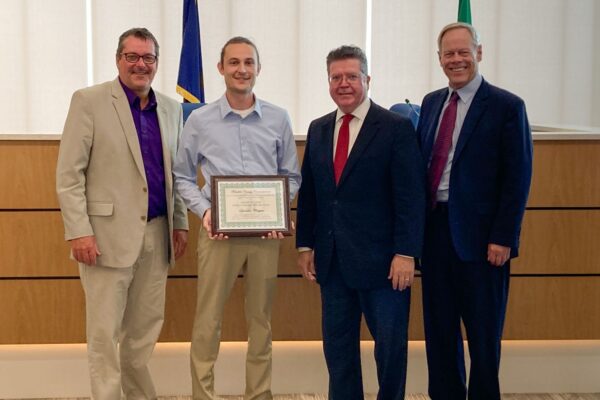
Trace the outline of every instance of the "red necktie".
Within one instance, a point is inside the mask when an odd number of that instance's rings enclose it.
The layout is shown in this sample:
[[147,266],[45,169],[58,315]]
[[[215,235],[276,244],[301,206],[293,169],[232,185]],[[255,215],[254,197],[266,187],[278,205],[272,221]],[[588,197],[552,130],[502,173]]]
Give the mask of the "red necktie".
[[428,189],[432,208],[435,208],[437,191],[447,162],[449,153],[452,143],[452,138],[456,120],[458,94],[455,90],[451,96],[448,104],[443,114],[436,140],[433,147],[432,154],[427,176],[428,180]]
[[349,144],[349,125],[350,121],[354,116],[351,114],[345,114],[339,131],[334,160],[334,167],[335,181],[337,185],[347,160]]

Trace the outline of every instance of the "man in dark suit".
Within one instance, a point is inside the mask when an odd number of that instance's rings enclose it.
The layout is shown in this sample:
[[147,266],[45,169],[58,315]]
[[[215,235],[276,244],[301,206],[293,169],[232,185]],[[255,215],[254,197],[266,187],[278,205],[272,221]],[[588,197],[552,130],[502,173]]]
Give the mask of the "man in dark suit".
[[449,80],[449,87],[428,94],[423,100],[417,132],[427,167],[428,208],[424,248],[421,268],[426,344],[429,374],[429,394],[432,399],[465,399],[467,394],[461,319],[467,332],[471,366],[468,393],[468,399],[500,400],[500,391],[498,378],[501,340],[507,302],[510,272],[510,258],[517,257],[520,229],[530,185],[532,165],[532,140],[524,103],[517,96],[487,83],[478,72],[478,64],[483,56],[477,33],[470,24],[454,23],[443,28],[438,38],[439,63]]
[[327,58],[330,94],[339,109],[312,122],[309,128],[302,170],[303,182],[299,192],[297,242],[300,253],[298,263],[305,278],[320,283],[322,302],[322,322],[324,351],[330,377],[329,398],[333,400],[363,399],[360,353],[360,326],[362,313],[375,342],[375,358],[380,389],[378,399],[403,399],[406,377],[407,331],[410,302],[410,288],[414,277],[414,257],[420,257],[424,225],[425,191],[424,164],[418,149],[416,135],[410,121],[378,106],[367,97],[369,81],[366,58],[361,49],[351,46],[343,46],[330,52]]

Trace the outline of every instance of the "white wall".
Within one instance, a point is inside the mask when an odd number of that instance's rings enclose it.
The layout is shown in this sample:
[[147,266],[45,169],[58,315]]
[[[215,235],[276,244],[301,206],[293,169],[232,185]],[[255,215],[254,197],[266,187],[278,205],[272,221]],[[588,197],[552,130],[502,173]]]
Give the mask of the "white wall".
[[[458,0],[199,0],[207,102],[217,99],[225,89],[216,67],[221,46],[231,36],[244,35],[255,41],[261,53],[262,69],[256,88],[258,96],[289,109],[295,133],[304,134],[310,121],[334,108],[327,91],[325,57],[328,51],[342,44],[355,44],[370,50],[372,84],[371,97],[386,108],[407,98],[418,104],[426,93],[447,84],[437,62],[436,37],[442,26],[456,19]],[[181,40],[182,0],[0,0],[0,87],[5,88],[0,100],[0,133],[60,133],[72,92],[89,84],[113,79],[116,75],[114,55],[119,34],[132,26],[145,26],[155,34],[161,45],[159,68],[154,84],[156,89],[180,100],[175,91]],[[473,23],[480,30],[483,46],[482,73],[487,80],[518,94],[526,101],[531,122],[537,124],[600,125],[600,90],[600,4],[593,0],[471,0]],[[90,24],[86,22],[86,13],[91,14]],[[88,66],[88,51],[92,56]]]

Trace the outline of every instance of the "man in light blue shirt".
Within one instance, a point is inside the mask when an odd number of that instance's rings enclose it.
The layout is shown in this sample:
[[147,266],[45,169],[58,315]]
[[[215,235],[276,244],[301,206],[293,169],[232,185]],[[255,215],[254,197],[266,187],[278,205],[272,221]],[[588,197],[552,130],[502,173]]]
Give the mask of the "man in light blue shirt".
[[[218,67],[225,80],[226,92],[220,99],[193,112],[186,123],[174,167],[176,188],[190,210],[203,219],[198,246],[198,293],[191,348],[192,388],[194,399],[215,399],[213,365],[218,355],[223,309],[239,273],[243,272],[245,279],[245,309],[248,332],[248,349],[246,367],[246,399],[271,399],[271,312],[277,275],[280,240],[264,240],[258,237],[230,238],[222,234],[214,235],[211,229],[211,190],[210,183],[212,175],[285,175],[289,176],[290,198],[294,198],[300,186],[300,176],[295,144],[287,111],[255,97],[253,88],[260,69],[259,55],[256,46],[246,38],[234,37],[224,45]],[[197,184],[197,169],[199,165],[206,183],[201,189]],[[283,234],[274,232],[267,235],[266,239],[283,239]]]

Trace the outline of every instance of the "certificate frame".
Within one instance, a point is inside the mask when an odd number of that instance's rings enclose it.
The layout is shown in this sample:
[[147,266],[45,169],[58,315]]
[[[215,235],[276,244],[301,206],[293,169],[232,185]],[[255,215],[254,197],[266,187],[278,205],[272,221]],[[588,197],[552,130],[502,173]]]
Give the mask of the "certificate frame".
[[236,176],[220,175],[211,177],[211,227],[213,235],[221,234],[234,237],[241,237],[264,236],[272,231],[279,232],[286,236],[292,235],[290,224],[289,185],[289,178],[284,175],[240,175]]

